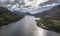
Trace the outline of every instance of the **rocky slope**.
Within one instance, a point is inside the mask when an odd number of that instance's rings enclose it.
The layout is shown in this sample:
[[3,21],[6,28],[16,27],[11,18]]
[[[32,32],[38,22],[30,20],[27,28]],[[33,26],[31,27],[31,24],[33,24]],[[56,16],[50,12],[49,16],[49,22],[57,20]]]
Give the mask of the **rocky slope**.
[[1,7],[0,5],[0,26],[9,24],[10,23],[15,22],[23,18],[23,16],[17,15],[17,14],[12,12],[6,8],[5,7]]

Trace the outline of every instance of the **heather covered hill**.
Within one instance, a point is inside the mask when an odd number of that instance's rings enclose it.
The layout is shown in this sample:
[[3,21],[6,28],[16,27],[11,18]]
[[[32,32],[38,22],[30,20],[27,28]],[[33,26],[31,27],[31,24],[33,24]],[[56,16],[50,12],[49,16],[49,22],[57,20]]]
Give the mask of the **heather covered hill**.
[[44,28],[45,29],[52,30],[58,33],[60,33],[60,4],[59,6],[55,6],[55,7],[47,11],[44,11],[44,14],[42,11],[43,15],[42,13],[43,16],[39,18],[41,19],[37,21],[37,25],[40,27]]
[[20,15],[16,15],[18,14],[12,12],[6,8],[5,7],[1,7],[0,5],[0,26],[9,24],[10,23],[15,22],[23,18],[25,16]]

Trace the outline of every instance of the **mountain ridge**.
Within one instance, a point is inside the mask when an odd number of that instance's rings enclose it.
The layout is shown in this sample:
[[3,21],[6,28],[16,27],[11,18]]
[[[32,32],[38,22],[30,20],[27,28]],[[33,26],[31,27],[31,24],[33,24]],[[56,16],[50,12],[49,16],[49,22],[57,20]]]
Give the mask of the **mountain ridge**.
[[0,26],[7,25],[10,23],[16,22],[17,21],[23,18],[25,16],[18,15],[15,13],[14,13],[6,8],[1,6],[0,7]]
[[[34,14],[32,14],[36,17],[43,17],[43,16],[55,13],[54,11],[57,11],[60,6],[60,5],[58,5],[54,7],[49,10],[44,11]],[[52,9],[53,9],[53,10],[52,11]]]
[[[55,6],[55,7],[47,11],[43,11],[44,12],[44,14],[42,14],[43,16],[41,17],[41,15],[39,16],[40,20],[37,21],[37,24],[38,26],[48,30],[51,30],[57,32],[57,33],[60,33],[60,5],[59,6]],[[43,26],[45,26],[44,28]],[[42,26],[42,25],[44,25]],[[41,14],[41,13],[40,13]]]

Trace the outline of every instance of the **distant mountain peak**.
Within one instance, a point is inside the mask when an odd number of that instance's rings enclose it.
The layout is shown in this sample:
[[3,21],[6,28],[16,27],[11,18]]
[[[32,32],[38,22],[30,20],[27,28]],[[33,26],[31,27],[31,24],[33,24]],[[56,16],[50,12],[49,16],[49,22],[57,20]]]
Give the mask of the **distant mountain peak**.
[[51,15],[56,13],[60,13],[60,5],[58,5],[54,7],[49,10],[41,12],[34,14],[33,15],[37,17],[42,17],[46,15]]

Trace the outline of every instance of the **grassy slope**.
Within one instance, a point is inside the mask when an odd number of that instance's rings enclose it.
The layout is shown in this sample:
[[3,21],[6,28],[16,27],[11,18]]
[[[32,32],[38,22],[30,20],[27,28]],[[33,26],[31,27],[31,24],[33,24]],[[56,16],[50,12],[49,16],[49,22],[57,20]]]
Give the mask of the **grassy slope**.
[[0,26],[7,25],[10,23],[15,22],[23,18],[24,16],[17,15],[17,14],[10,11],[6,8],[4,7],[0,7]]
[[[57,6],[51,9],[52,10],[45,11],[50,13],[47,15],[43,15],[45,16],[41,17],[41,20],[38,20],[37,23],[38,26],[46,29],[55,31],[56,32],[60,33],[60,5],[58,6]],[[43,24],[45,26],[40,25]]]

